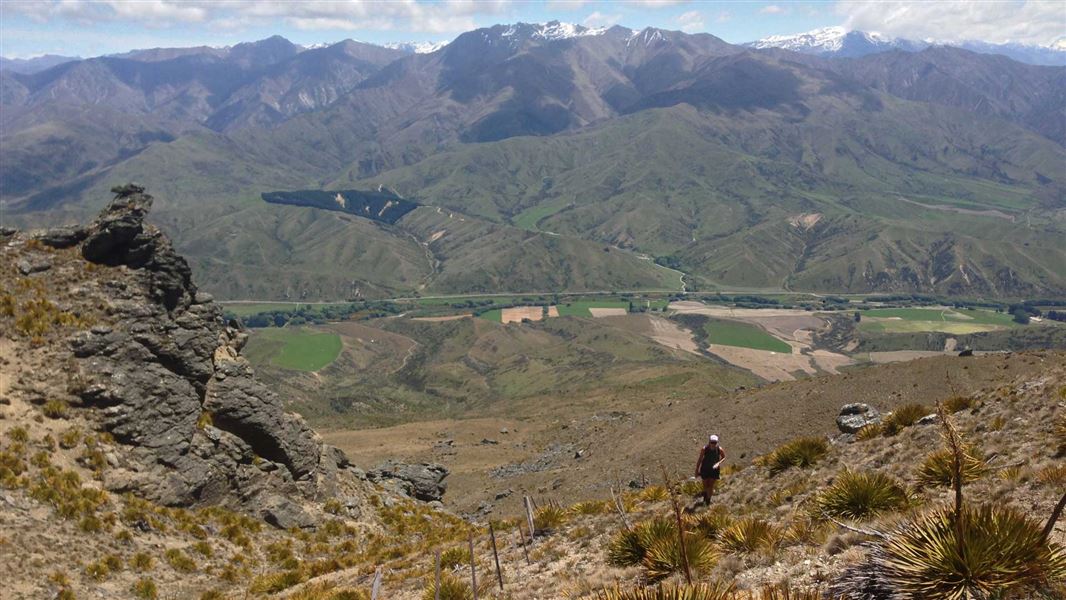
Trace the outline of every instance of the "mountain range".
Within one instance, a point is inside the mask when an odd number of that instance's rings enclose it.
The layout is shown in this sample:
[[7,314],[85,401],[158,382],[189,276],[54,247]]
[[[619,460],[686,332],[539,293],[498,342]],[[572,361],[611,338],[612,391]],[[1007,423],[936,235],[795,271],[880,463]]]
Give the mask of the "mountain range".
[[[817,29],[798,34],[769,36],[744,45],[759,49],[776,48],[823,56],[858,57],[876,53],[897,50],[908,52],[917,52],[935,45],[944,45],[930,40],[914,40],[888,37],[874,32],[865,32],[837,26]],[[1017,61],[1035,65],[1066,66],[1066,37],[1053,44],[1045,46],[1015,43],[996,44],[974,40],[954,42],[948,45],[978,53],[1002,55]]]
[[[115,180],[135,180],[157,191],[156,222],[171,234],[209,291],[228,298],[334,299],[439,292],[680,289],[679,273],[656,266],[650,257],[681,269],[688,289],[798,290],[844,292],[918,292],[999,297],[1066,294],[1066,201],[1066,70],[948,47],[882,52],[852,58],[732,45],[714,36],[656,29],[594,29],[556,23],[497,25],[465,33],[439,49],[422,53],[349,41],[309,50],[277,37],[227,48],[158,49],[70,62],[31,74],[0,70],[4,158],[0,194],[9,221],[40,226],[83,218]],[[265,203],[260,194],[298,189],[371,190],[385,187],[420,205],[394,223],[380,223],[336,211]]]

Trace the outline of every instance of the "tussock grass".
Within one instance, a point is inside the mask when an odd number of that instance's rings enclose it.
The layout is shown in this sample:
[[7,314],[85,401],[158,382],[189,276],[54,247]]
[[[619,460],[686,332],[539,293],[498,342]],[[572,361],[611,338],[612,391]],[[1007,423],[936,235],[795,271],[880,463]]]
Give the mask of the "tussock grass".
[[829,446],[827,440],[822,437],[805,437],[793,440],[779,447],[770,453],[755,460],[758,465],[767,467],[771,474],[776,474],[793,467],[804,468],[815,464],[828,453]]
[[910,500],[909,494],[902,484],[890,476],[877,472],[858,472],[846,469],[830,485],[815,497],[814,504],[816,513],[858,520],[864,520],[883,512],[899,510],[905,508]]
[[977,404],[976,398],[969,396],[955,395],[942,402],[944,409],[949,413],[955,413],[974,408]]
[[180,549],[175,548],[171,548],[164,553],[164,557],[167,563],[175,570],[181,572],[194,572],[197,568],[195,561]]
[[159,597],[157,586],[151,578],[143,578],[134,583],[132,589],[133,595],[137,598],[144,600],[154,600]]

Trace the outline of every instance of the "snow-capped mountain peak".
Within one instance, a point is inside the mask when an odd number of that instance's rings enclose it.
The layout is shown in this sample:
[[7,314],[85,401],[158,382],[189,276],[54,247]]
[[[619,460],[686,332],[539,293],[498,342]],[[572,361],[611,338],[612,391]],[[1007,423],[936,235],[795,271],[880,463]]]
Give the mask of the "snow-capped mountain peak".
[[448,41],[443,41],[433,42],[425,41],[423,42],[392,42],[381,44],[387,48],[417,54],[427,54],[435,52],[448,44]]
[[1007,44],[993,44],[977,41],[911,40],[886,36],[875,32],[849,31],[842,26],[823,28],[792,35],[770,36],[744,45],[758,49],[778,48],[802,53],[838,57],[859,57],[869,54],[894,50],[916,52],[935,45],[949,45],[979,53],[1004,55],[1016,60],[1031,64],[1066,65],[1066,36],[1047,46],[1036,46],[1013,43]]
[[591,28],[576,24],[556,21],[551,21],[546,23],[518,23],[507,27],[500,35],[504,37],[514,37],[525,36],[531,39],[552,41],[577,37],[602,35],[608,28]]
[[848,43],[863,43],[876,46],[883,45],[891,45],[895,40],[875,32],[850,31],[840,26],[834,26],[817,29],[799,34],[770,36],[748,44],[758,49],[779,48],[801,52],[814,53],[833,53],[842,51]]

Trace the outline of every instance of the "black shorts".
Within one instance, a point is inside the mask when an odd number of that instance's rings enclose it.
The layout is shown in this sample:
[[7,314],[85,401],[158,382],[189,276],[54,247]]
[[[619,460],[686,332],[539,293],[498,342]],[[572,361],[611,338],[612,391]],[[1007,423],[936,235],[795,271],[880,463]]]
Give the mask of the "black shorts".
[[720,468],[710,470],[709,472],[701,472],[701,478],[705,480],[709,479],[718,480],[721,478]]

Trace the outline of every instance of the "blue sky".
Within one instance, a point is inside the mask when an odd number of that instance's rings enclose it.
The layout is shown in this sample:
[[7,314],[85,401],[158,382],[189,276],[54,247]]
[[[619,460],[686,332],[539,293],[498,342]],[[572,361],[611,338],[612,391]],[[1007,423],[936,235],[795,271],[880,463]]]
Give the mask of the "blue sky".
[[1060,0],[996,0],[974,1],[936,0],[730,1],[636,0],[625,2],[600,2],[585,0],[445,0],[438,2],[415,0],[318,0],[296,1],[194,0],[3,0],[0,4],[0,56],[29,57],[47,53],[92,56],[150,47],[235,44],[279,34],[300,44],[333,42],[348,38],[370,42],[450,40],[463,31],[499,23],[561,21],[597,26],[618,24],[636,29],[648,26],[711,33],[731,42],[745,42],[770,35],[796,33],[820,27],[839,25],[901,37],[947,41],[973,39],[996,43],[1011,42],[1050,44],[1066,35],[1066,4]]

